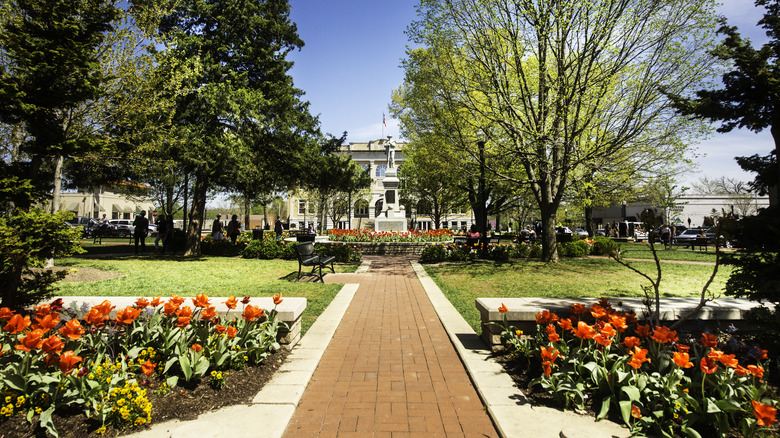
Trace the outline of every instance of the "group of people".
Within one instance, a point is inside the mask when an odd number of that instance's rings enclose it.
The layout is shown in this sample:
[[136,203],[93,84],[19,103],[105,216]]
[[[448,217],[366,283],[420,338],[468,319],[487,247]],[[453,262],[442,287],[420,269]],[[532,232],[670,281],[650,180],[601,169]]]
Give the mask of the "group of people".
[[[157,228],[157,236],[155,240],[155,252],[160,252],[160,242],[162,242],[162,254],[166,253],[169,243],[172,239],[174,231],[173,216],[163,214],[158,217],[156,222]],[[141,253],[145,252],[145,240],[149,232],[149,220],[146,216],[146,211],[141,211],[135,218],[133,222],[134,229],[133,234],[136,256],[138,253],[140,243]]]
[[232,215],[231,221],[227,225],[226,230],[221,219],[221,214],[217,214],[216,218],[212,225],[212,238],[215,240],[224,240],[226,235],[230,239],[233,244],[235,244],[238,236],[240,235],[241,229],[241,225],[236,214]]

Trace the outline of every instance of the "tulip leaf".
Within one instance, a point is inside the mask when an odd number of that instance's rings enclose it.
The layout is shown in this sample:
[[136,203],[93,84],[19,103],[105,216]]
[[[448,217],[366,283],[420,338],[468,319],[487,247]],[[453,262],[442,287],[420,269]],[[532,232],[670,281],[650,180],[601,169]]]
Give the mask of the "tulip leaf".
[[208,359],[204,358],[202,358],[202,359],[198,361],[195,367],[194,374],[197,376],[201,376],[205,375],[209,368],[210,364]]
[[632,406],[632,402],[629,400],[622,400],[618,402],[622,418],[625,424],[630,424],[631,410]]
[[633,386],[625,386],[620,389],[628,396],[628,397],[631,402],[635,402],[639,400],[640,400],[640,394],[639,389]]
[[712,400],[711,399],[707,399],[705,400],[706,408],[706,412],[709,413],[718,413],[722,412],[721,410],[716,403],[712,402]]
[[5,384],[7,386],[13,389],[24,393],[26,384],[24,378],[19,375],[14,374],[10,375],[6,375],[2,380]]
[[719,400],[714,403],[716,404],[721,411],[725,412],[740,411],[741,409],[740,405],[735,401],[731,399],[722,399],[724,400]]
[[55,409],[55,405],[53,403],[49,408],[41,412],[40,417],[40,425],[44,427],[48,432],[56,438],[58,437],[58,433],[56,429],[52,419],[52,415]]
[[192,375],[192,369],[189,358],[185,355],[179,357],[179,363],[182,370],[183,376],[184,374],[185,381],[189,381]]
[[169,376],[166,380],[167,385],[171,388],[175,387],[177,386],[179,377],[177,376]]
[[605,397],[602,403],[601,409],[597,417],[597,420],[602,419],[606,417],[609,411],[609,407],[611,403],[612,397],[613,396],[607,396],[609,397]]

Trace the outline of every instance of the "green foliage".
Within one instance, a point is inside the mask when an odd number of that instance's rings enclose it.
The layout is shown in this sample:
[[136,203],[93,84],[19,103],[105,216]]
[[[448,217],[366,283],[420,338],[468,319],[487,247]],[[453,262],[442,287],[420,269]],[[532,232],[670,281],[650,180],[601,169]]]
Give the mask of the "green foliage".
[[448,252],[444,245],[429,245],[424,248],[419,260],[421,264],[422,263],[438,263],[444,261],[448,259]]
[[246,242],[237,240],[236,244],[233,244],[230,239],[214,240],[207,237],[201,244],[201,250],[204,255],[232,257],[243,255],[243,252],[248,246]]
[[602,236],[597,236],[594,238],[594,242],[591,254],[596,255],[609,255],[613,253],[618,247],[616,243],[608,237]]
[[346,244],[338,244],[328,243],[330,244],[317,243],[315,246],[315,251],[321,256],[334,256],[336,262],[342,263],[359,262],[362,260],[362,255],[350,245]]
[[616,311],[605,298],[588,307],[578,304],[570,307],[571,315],[558,315],[545,311],[536,315],[537,333],[527,336],[510,326],[504,317],[502,337],[514,355],[518,357],[530,380],[529,387],[538,387],[549,394],[563,408],[584,409],[586,400],[592,400],[600,419],[613,415],[622,419],[633,435],[652,436],[728,436],[735,428],[748,438],[757,432],[756,418],[765,409],[771,410],[768,426],[775,421],[775,407],[780,404],[771,394],[765,380],[766,353],[754,346],[750,351],[743,347],[741,355],[729,354],[728,345],[719,343],[716,334],[702,334],[701,338],[679,339],[677,332],[661,326],[653,328],[636,323],[634,315]]
[[566,257],[582,257],[589,254],[591,247],[585,240],[574,240],[576,241],[559,243],[559,252],[561,256]]
[[270,259],[280,258],[289,259],[295,257],[284,257],[288,254],[287,245],[272,238],[266,238],[261,240],[252,240],[241,252],[241,256],[245,258]]
[[71,212],[60,212],[53,214],[45,213],[39,209],[35,208],[27,211],[17,210],[8,218],[0,217],[0,260],[2,260],[2,271],[0,271],[0,304],[13,309],[20,309],[39,302],[52,293],[54,284],[65,276],[65,272],[33,271],[29,268],[42,268],[46,261],[55,257],[62,257],[83,251],[80,246],[80,229],[72,228],[65,221],[73,216]]

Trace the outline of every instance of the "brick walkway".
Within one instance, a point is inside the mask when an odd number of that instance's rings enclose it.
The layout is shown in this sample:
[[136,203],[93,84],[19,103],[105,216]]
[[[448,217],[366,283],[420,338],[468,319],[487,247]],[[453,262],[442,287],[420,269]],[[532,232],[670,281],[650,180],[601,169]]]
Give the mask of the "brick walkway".
[[406,257],[378,257],[368,257],[372,262],[367,274],[353,276],[360,279],[360,285],[335,334],[323,356],[288,426],[285,437],[499,437],[432,306],[414,273]]

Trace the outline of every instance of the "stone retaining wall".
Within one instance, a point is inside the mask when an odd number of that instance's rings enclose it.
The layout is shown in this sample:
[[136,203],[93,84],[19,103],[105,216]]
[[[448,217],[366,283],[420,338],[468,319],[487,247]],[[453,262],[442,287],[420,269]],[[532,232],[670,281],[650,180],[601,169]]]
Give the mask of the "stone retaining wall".
[[335,242],[336,243],[348,244],[354,247],[363,255],[421,255],[425,247],[436,244],[442,244],[442,242],[367,242],[357,243]]

